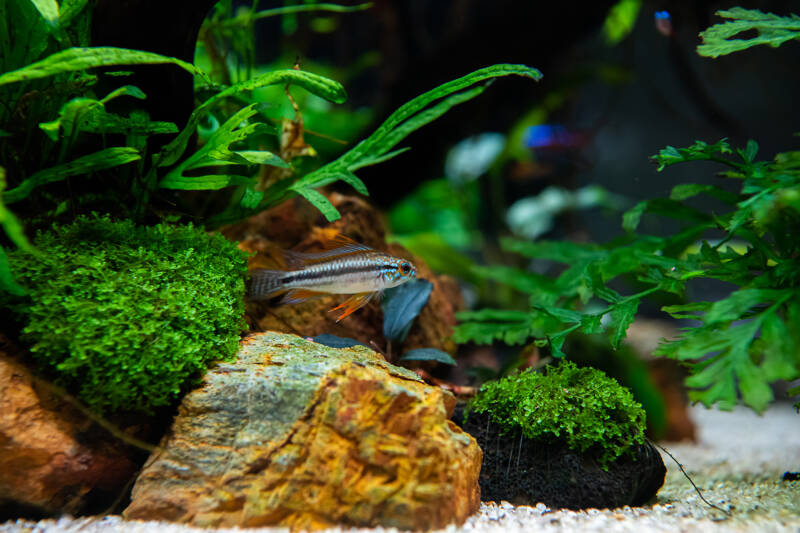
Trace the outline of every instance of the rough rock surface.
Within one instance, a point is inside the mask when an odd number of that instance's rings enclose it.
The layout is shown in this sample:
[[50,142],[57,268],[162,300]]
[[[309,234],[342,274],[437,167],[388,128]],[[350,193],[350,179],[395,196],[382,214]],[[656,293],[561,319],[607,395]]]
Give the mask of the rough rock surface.
[[133,489],[131,505],[123,512],[126,518],[181,522],[198,526],[241,527],[279,525],[297,529],[318,529],[339,523],[356,526],[388,526],[406,529],[429,529],[462,522],[479,507],[480,493],[477,484],[482,454],[475,441],[449,420],[455,401],[451,393],[423,384],[415,374],[387,363],[368,348],[333,349],[291,335],[269,332],[252,335],[243,341],[237,362],[219,365],[207,374],[201,387],[186,396],[173,426],[144,468]]
[[[429,301],[414,324],[402,346],[391,347],[393,356],[415,348],[430,347],[454,353],[456,346],[449,338],[456,323],[455,314],[463,305],[460,290],[455,280],[446,276],[435,276],[423,261],[396,244],[387,245],[385,239],[385,227],[379,212],[360,198],[333,193],[327,196],[343,217],[329,225],[323,217],[303,199],[296,199],[222,230],[226,237],[240,241],[240,247],[255,254],[250,261],[250,268],[282,268],[281,249],[315,250],[325,240],[339,232],[361,243],[412,261],[417,268],[419,278],[431,281],[435,285]],[[305,336],[314,336],[325,333],[356,339],[366,344],[379,340],[379,350],[387,351],[387,346],[382,340],[382,315],[379,302],[375,301],[338,323],[330,310],[343,300],[343,296],[326,296],[295,305],[278,305],[274,302],[252,302],[247,305],[247,319],[255,331],[280,331]]]
[[18,350],[0,336],[0,516],[46,515],[64,512],[73,513],[84,511],[92,502],[106,505],[115,499],[137,470],[137,466],[130,458],[124,447],[102,431],[97,429],[89,419],[48,388],[46,382],[36,379],[28,368],[19,361]]
[[[482,499],[486,501],[508,501],[520,505],[534,505],[540,502],[553,509],[612,508],[643,505],[655,495],[664,482],[666,467],[658,452],[649,442],[637,448],[635,460],[625,454],[608,465],[608,471],[604,470],[590,457],[579,454],[560,444],[545,444],[517,435],[502,435],[499,424],[492,424],[488,414],[472,412],[462,428],[476,438],[484,453],[480,481]],[[454,418],[460,425],[463,421],[463,410],[459,407]]]

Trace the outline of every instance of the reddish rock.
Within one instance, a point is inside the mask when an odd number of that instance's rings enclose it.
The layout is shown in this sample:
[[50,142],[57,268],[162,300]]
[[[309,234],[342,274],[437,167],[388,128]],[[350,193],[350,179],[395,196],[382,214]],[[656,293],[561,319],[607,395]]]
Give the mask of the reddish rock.
[[201,387],[185,397],[173,427],[144,468],[133,489],[131,505],[123,512],[127,519],[167,520],[205,527],[249,527],[275,525],[299,529],[320,529],[338,524],[367,527],[382,526],[404,529],[432,529],[463,521],[479,507],[478,479],[482,454],[475,441],[449,420],[455,401],[450,393],[424,384],[413,372],[386,363],[379,355],[362,346],[336,350],[290,335],[268,332],[254,335],[243,341],[237,362],[220,365],[208,372]]
[[0,506],[7,509],[22,508],[37,514],[77,513],[93,502],[89,498],[90,490],[95,498],[105,496],[106,505],[115,499],[137,470],[137,466],[128,456],[124,447],[96,428],[91,420],[66,402],[43,381],[35,379],[27,367],[9,353],[17,351],[0,337]]
[[239,240],[241,249],[255,253],[250,262],[250,268],[282,268],[281,249],[315,250],[326,240],[339,233],[372,247],[412,261],[417,268],[419,278],[432,281],[434,288],[428,303],[415,322],[402,346],[388,346],[382,336],[382,314],[379,301],[374,301],[337,324],[334,314],[328,312],[346,297],[333,295],[293,305],[278,305],[274,302],[250,302],[247,306],[247,318],[254,331],[280,331],[305,336],[314,336],[324,333],[353,338],[366,344],[375,343],[375,347],[388,355],[390,360],[411,349],[426,347],[436,348],[454,354],[456,346],[450,338],[456,322],[455,312],[464,307],[457,281],[445,276],[434,275],[423,261],[398,244],[387,245],[385,241],[385,227],[379,212],[360,198],[333,193],[328,197],[342,215],[341,219],[329,225],[313,207],[301,199],[296,199],[222,230],[228,238]]

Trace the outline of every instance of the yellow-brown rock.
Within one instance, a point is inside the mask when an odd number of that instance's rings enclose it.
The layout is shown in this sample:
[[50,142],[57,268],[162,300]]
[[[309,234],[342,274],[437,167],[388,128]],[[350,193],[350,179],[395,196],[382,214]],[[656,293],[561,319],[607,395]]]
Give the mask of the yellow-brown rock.
[[185,397],[173,427],[134,485],[131,504],[123,514],[129,519],[168,520],[200,526],[243,527],[278,525],[297,529],[317,529],[336,525],[397,527],[403,529],[431,529],[462,522],[480,506],[478,479],[482,454],[473,438],[459,430],[449,419],[455,402],[451,393],[424,384],[414,373],[387,363],[381,356],[362,346],[336,350],[292,335],[269,332],[256,334],[244,340],[236,363],[221,364],[207,373],[202,386]]

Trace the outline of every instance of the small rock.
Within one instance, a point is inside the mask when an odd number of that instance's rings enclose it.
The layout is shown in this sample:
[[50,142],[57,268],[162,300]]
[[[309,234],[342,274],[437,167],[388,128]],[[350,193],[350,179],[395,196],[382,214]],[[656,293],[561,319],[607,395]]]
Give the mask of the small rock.
[[0,336],[0,520],[22,516],[43,516],[64,513],[78,513],[90,508],[98,512],[113,501],[136,472],[137,466],[123,445],[95,426],[92,421],[48,388],[45,381],[36,379],[28,368],[21,362],[23,353]]
[[404,529],[438,528],[463,521],[480,507],[478,483],[481,454],[476,442],[448,419],[455,402],[451,393],[424,384],[414,373],[386,363],[378,354],[362,346],[334,349],[287,334],[268,332],[253,335],[243,341],[237,361],[209,370],[201,387],[186,396],[172,428],[148,462],[133,488],[132,503],[123,514],[130,519],[166,520],[206,527],[286,526],[295,529],[318,529],[340,524],[363,527],[383,526]]
[[471,412],[465,424],[460,406],[452,419],[479,442],[484,453],[480,480],[482,500],[508,500],[516,504],[544,506],[554,509],[587,509],[590,515],[597,514],[600,509],[642,505],[655,495],[664,482],[666,468],[660,455],[650,443],[638,447],[635,460],[625,454],[609,464],[606,472],[591,457],[583,456],[559,444],[545,444],[526,438],[501,434],[501,426],[489,422],[489,414]]

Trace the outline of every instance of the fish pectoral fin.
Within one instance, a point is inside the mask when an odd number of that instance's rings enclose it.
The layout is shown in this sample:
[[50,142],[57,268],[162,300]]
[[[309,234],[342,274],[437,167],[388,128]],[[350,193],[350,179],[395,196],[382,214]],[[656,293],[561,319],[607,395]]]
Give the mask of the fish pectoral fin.
[[372,293],[359,293],[351,296],[343,302],[329,311],[330,312],[336,311],[344,308],[344,311],[337,317],[336,322],[340,321],[368,303],[372,297]]
[[292,289],[284,296],[280,303],[283,304],[293,304],[303,302],[311,299],[318,298],[327,294],[322,292],[317,292],[305,289]]

